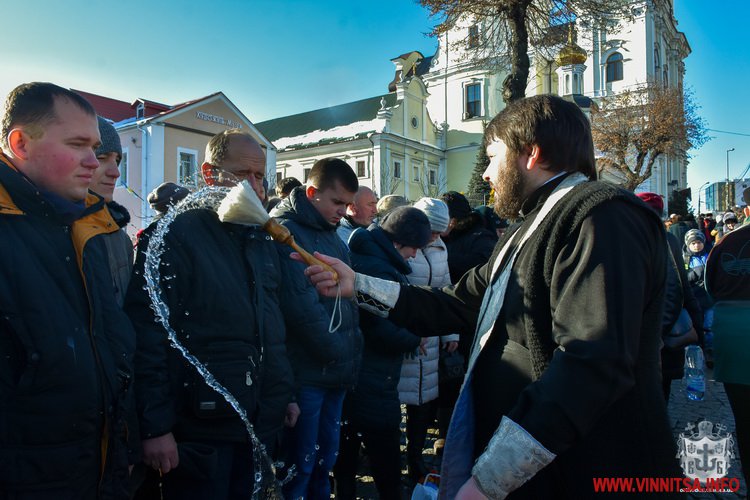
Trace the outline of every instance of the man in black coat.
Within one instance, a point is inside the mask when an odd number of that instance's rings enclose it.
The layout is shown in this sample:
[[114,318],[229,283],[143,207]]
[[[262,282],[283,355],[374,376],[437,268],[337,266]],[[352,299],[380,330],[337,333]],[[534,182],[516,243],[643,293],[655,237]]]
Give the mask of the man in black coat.
[[[654,477],[675,478],[667,489],[676,495],[680,474],[675,457],[676,451],[661,391],[659,360],[667,251],[664,228],[657,216],[631,193],[597,181],[589,122],[577,106],[556,96],[543,95],[516,101],[495,117],[486,129],[489,166],[483,177],[494,178],[496,210],[501,217],[522,219],[520,223],[502,237],[488,265],[469,270],[454,287],[436,290],[405,286],[353,273],[340,263],[324,257],[337,271],[344,296],[356,295],[360,306],[410,328],[418,325],[436,332],[475,333],[468,371],[449,430],[442,464],[440,498],[597,498],[597,479],[613,478],[637,478]],[[320,292],[329,295],[336,291],[330,274],[315,266],[307,270]]]
[[[285,330],[279,298],[281,283],[279,259],[275,245],[259,227],[243,226],[220,221],[214,210],[202,208],[185,211],[176,216],[164,238],[164,252],[160,259],[161,289],[170,313],[169,322],[180,343],[206,367],[246,411],[268,453],[272,454],[287,411],[288,424],[293,425],[298,411],[292,401],[292,374],[284,346]],[[164,474],[164,499],[222,499],[250,495],[254,481],[252,451],[248,433],[236,411],[209,386],[178,350],[171,347],[165,329],[155,318],[145,281],[146,249],[154,232],[148,230],[139,243],[134,275],[126,298],[126,309],[137,329],[136,392],[145,464]],[[259,196],[265,171],[265,157],[257,141],[242,131],[231,129],[214,136],[208,143],[202,173],[207,185],[230,186],[246,178]]]
[[127,499],[129,491],[125,417],[129,407],[134,335],[130,322],[117,305],[103,237],[120,230],[100,197],[86,192],[98,164],[95,151],[101,140],[93,107],[79,95],[52,84],[35,82],[18,86],[9,94],[2,123],[2,152],[0,162],[0,328],[0,497],[46,499]]

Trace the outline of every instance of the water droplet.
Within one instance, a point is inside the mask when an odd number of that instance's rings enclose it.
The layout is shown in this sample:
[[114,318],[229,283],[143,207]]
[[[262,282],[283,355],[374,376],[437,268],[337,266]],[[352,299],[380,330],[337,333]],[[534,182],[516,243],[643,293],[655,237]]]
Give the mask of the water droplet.
[[185,316],[189,316],[190,314],[190,312],[186,310],[184,313]]
[[320,447],[317,443],[314,448],[315,448],[316,452],[317,451],[321,448]]
[[306,455],[304,460],[306,461],[304,462],[309,462],[310,460],[310,455]]

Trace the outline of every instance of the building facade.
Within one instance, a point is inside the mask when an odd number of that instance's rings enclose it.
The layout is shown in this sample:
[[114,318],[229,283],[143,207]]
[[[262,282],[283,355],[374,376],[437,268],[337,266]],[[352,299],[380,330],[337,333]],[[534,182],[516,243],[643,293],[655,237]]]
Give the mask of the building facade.
[[164,182],[174,182],[194,190],[200,187],[201,179],[200,167],[204,161],[206,145],[212,136],[226,129],[238,128],[246,131],[258,141],[266,155],[266,173],[269,178],[275,178],[276,148],[234,104],[221,92],[172,106],[137,98],[132,104],[82,92],[92,103],[99,114],[106,118],[121,117],[130,109],[130,116],[113,123],[120,136],[123,152],[123,157],[120,166],[120,174],[113,198],[128,209],[131,215],[128,231],[131,235],[148,225],[155,215],[146,200],[149,192]]
[[[317,159],[330,155],[349,161],[361,173],[361,161],[369,170],[359,179],[382,194],[397,193],[414,199],[423,192],[411,179],[421,178],[414,167],[426,172],[438,165],[439,186],[465,192],[481,146],[484,127],[504,106],[502,87],[507,71],[476,62],[473,52],[481,49],[483,35],[493,32],[490,20],[463,20],[439,38],[436,53],[426,58],[419,52],[407,53],[393,59],[397,72],[387,94],[356,102],[260,123],[258,127],[278,146],[279,174],[304,179],[304,171]],[[651,85],[682,86],[685,60],[690,51],[685,35],[677,30],[671,0],[632,1],[630,19],[611,20],[618,27],[605,30],[581,17],[573,26],[551,26],[550,30],[563,33],[558,42],[544,47],[532,47],[529,52],[531,64],[526,96],[553,93],[575,102],[586,112],[600,100],[626,90]],[[656,192],[668,198],[671,192],[687,187],[685,155],[665,156],[657,160],[652,177],[637,189]],[[390,116],[387,123],[375,123],[378,115],[373,108],[367,115],[353,117],[346,123],[332,123],[325,117],[334,112],[344,111],[368,101],[372,107],[384,97]],[[382,172],[399,173],[401,169],[409,174],[394,186]],[[365,127],[349,130],[335,128],[355,123],[368,122]],[[307,126],[302,129],[293,125],[295,119],[304,118]],[[384,153],[383,142],[389,142],[389,155]],[[422,81],[414,89],[408,90],[414,80]],[[414,117],[417,121],[417,127],[408,126]],[[396,143],[405,147],[396,154]],[[617,182],[617,176],[609,176],[609,180]]]

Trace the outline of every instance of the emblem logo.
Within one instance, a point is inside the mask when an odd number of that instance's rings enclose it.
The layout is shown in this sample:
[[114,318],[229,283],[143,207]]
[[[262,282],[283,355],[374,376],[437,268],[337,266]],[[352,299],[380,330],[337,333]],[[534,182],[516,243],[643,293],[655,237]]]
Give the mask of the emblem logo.
[[734,445],[734,440],[731,433],[726,433],[726,426],[719,424],[715,425],[705,420],[698,423],[696,433],[694,424],[688,423],[684,432],[679,435],[678,442],[678,454],[684,474],[689,478],[696,479],[705,484],[708,479],[716,480],[726,476],[730,465],[730,458],[735,458],[733,449]]

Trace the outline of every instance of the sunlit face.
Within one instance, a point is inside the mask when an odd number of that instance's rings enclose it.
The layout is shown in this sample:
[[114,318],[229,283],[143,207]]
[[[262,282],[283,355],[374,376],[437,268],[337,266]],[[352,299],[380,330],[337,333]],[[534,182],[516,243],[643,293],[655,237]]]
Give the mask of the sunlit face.
[[496,139],[489,143],[485,150],[490,162],[482,177],[492,184],[495,191],[494,197],[495,201],[495,210],[498,215],[503,218],[513,219],[517,218],[524,199],[525,185],[521,172],[523,166],[518,156],[510,154],[504,141]]
[[22,125],[18,127],[24,137],[25,145],[21,160],[16,167],[41,189],[54,193],[69,201],[77,202],[85,199],[95,171],[99,166],[95,152],[101,141],[96,117],[85,112],[75,104],[63,98],[56,98],[54,107],[56,119],[44,126],[42,135],[34,139]]
[[690,251],[691,252],[695,254],[699,253],[703,250],[704,246],[704,243],[699,240],[694,240],[689,243],[688,247]]
[[231,135],[229,139],[225,159],[220,167],[212,166],[210,175],[205,179],[207,184],[218,186],[231,187],[244,180],[248,180],[261,201],[264,196],[263,180],[265,176],[265,156],[259,144],[251,138],[243,135]]
[[736,222],[732,221],[725,221],[725,227],[727,231],[733,231],[735,228]]
[[342,186],[340,182],[335,181],[333,187],[321,190],[313,186],[308,186],[306,190],[306,195],[309,200],[326,221],[333,225],[338,224],[340,220],[346,213],[347,205],[352,203],[355,193],[347,190]]
[[398,252],[403,258],[405,261],[416,256],[418,248],[410,246],[402,245],[398,243],[394,242],[394,246]]
[[108,202],[112,201],[113,195],[117,180],[120,176],[120,172],[118,167],[121,158],[119,154],[115,152],[110,152],[97,155],[99,166],[95,171],[89,189],[98,194],[104,198]]
[[365,226],[369,226],[377,215],[377,205],[378,199],[372,191],[368,189],[367,190],[363,190],[356,195],[354,203],[349,207],[349,211],[352,218],[356,223]]

